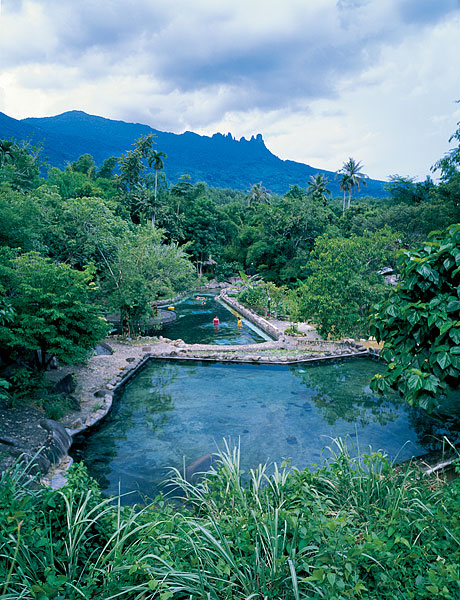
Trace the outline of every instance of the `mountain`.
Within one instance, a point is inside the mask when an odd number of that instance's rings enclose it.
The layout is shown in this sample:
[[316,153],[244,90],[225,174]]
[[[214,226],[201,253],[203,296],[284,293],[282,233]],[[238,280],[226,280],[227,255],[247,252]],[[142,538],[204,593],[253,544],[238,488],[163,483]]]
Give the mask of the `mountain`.
[[[146,125],[113,120],[87,114],[81,111],[70,111],[53,117],[16,120],[0,112],[0,139],[31,139],[34,144],[43,143],[43,156],[47,158],[50,165],[62,168],[85,153],[90,153],[99,167],[107,157],[120,155],[132,148],[134,142],[142,135],[155,134],[156,148],[166,153],[165,173],[169,182],[174,183],[185,173],[189,174],[194,182],[205,181],[209,186],[245,190],[255,183],[262,182],[265,188],[280,194],[287,192],[290,185],[297,184],[305,189],[310,176],[319,173],[325,174],[330,180],[329,186],[334,195],[340,194],[338,181],[334,179],[335,173],[290,160],[281,160],[266,148],[261,133],[248,140],[244,138],[237,140],[230,134],[224,135],[216,132],[212,137],[199,135],[188,131],[180,135],[154,129]],[[384,195],[384,181],[368,180],[368,184],[361,193],[379,197]]]

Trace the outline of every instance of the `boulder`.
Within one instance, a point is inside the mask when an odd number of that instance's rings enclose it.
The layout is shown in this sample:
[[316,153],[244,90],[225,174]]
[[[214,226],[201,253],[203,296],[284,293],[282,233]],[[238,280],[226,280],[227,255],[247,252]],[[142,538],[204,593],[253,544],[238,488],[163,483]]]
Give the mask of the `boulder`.
[[112,355],[114,352],[110,345],[104,342],[100,342],[95,348],[94,351],[96,355]]
[[76,387],[75,381],[73,375],[74,374],[68,374],[54,385],[52,389],[52,393],[63,394],[71,394],[75,391]]

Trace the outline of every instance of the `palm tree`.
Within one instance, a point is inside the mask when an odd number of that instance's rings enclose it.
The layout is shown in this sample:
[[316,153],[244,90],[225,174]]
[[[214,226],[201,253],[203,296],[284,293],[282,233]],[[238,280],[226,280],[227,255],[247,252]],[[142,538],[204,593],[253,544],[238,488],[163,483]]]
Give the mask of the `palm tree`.
[[12,141],[4,140],[0,140],[0,167],[2,167],[8,160],[13,158],[12,148],[13,144],[13,142]]
[[148,166],[154,168],[155,172],[154,202],[154,210],[152,214],[152,228],[155,229],[155,220],[157,195],[158,181],[158,171],[163,169],[164,165],[163,158],[166,158],[167,156],[164,152],[152,151],[148,159]]
[[346,203],[346,196],[351,190],[351,186],[350,182],[349,177],[343,174],[342,175],[340,182],[340,190],[344,192],[342,211],[342,215],[346,214],[345,213]]
[[270,203],[270,195],[267,189],[262,186],[262,182],[252,185],[248,193],[248,205],[262,203],[260,202]]
[[367,174],[361,173],[362,166],[360,161],[356,162],[353,158],[350,157],[347,162],[344,163],[341,169],[337,172],[337,176],[341,176],[340,184],[340,188],[344,193],[343,213],[345,209],[345,193],[348,193],[348,203],[347,208],[350,208],[351,201],[351,197],[355,190],[360,191],[362,185],[366,185]]
[[329,179],[322,174],[316,174],[316,176],[310,176],[310,180],[307,184],[307,195],[313,199],[317,200],[323,203],[325,207],[327,203],[327,196],[331,194],[331,191],[327,187]]

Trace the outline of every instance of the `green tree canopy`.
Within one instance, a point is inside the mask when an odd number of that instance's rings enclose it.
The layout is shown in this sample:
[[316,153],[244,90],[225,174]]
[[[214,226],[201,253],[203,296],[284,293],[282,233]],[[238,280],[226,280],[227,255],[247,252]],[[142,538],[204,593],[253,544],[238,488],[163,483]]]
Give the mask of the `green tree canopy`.
[[78,362],[84,359],[88,353],[107,332],[107,324],[102,315],[101,307],[95,302],[98,287],[93,283],[94,267],[88,267],[78,272],[67,265],[56,263],[35,252],[30,252],[14,258],[12,251],[3,252],[0,258],[0,291],[13,310],[11,323],[0,325],[0,347],[19,352],[35,352],[37,365],[40,369],[44,369],[51,357],[55,356],[64,363]]
[[396,237],[389,229],[371,235],[368,231],[362,236],[352,236],[348,238],[334,238],[324,235],[317,239],[311,260],[307,263],[312,275],[299,287],[299,292],[302,317],[313,320],[322,336],[330,335],[335,338],[346,336],[360,337],[368,334],[369,326],[369,318],[373,305],[389,292],[379,271],[383,266],[391,264],[396,246]]
[[194,278],[194,268],[182,250],[175,245],[162,244],[162,234],[160,230],[153,231],[151,227],[139,226],[132,234],[120,240],[113,258],[108,265],[101,284],[110,308],[120,313],[122,323],[128,331],[138,325],[146,323],[153,314],[153,301],[160,299],[166,299],[189,288]]
[[460,224],[455,224],[440,232],[433,232],[428,241],[415,250],[402,252],[398,259],[402,280],[387,300],[381,303],[372,321],[371,332],[380,341],[384,341],[382,356],[388,363],[386,373],[375,376],[372,383],[373,389],[384,392],[390,388],[398,389],[410,405],[418,405],[427,410],[433,410],[438,402],[437,397],[451,389],[459,388],[460,381]]

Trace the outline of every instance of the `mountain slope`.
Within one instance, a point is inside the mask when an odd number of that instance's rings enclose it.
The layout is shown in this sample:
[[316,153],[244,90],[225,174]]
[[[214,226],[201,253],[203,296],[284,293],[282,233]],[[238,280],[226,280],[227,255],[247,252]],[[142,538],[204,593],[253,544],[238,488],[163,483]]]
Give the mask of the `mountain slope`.
[[[0,139],[23,139],[31,137],[34,143],[43,143],[44,155],[52,166],[63,168],[84,153],[90,153],[99,166],[109,156],[118,156],[132,148],[133,143],[142,135],[155,134],[156,148],[166,153],[165,172],[169,182],[175,183],[184,172],[191,175],[193,181],[205,181],[209,186],[247,190],[253,184],[261,181],[267,189],[281,194],[289,190],[289,185],[297,184],[305,188],[310,176],[321,172],[331,179],[329,187],[335,194],[339,194],[339,185],[333,173],[304,164],[288,160],[281,160],[268,150],[260,134],[250,139],[235,140],[230,134],[224,135],[218,133],[210,137],[188,132],[177,134],[157,130],[145,125],[113,120],[87,114],[81,111],[71,111],[52,117],[15,120],[0,112]],[[384,195],[383,182],[370,180],[361,193],[377,196]]]

